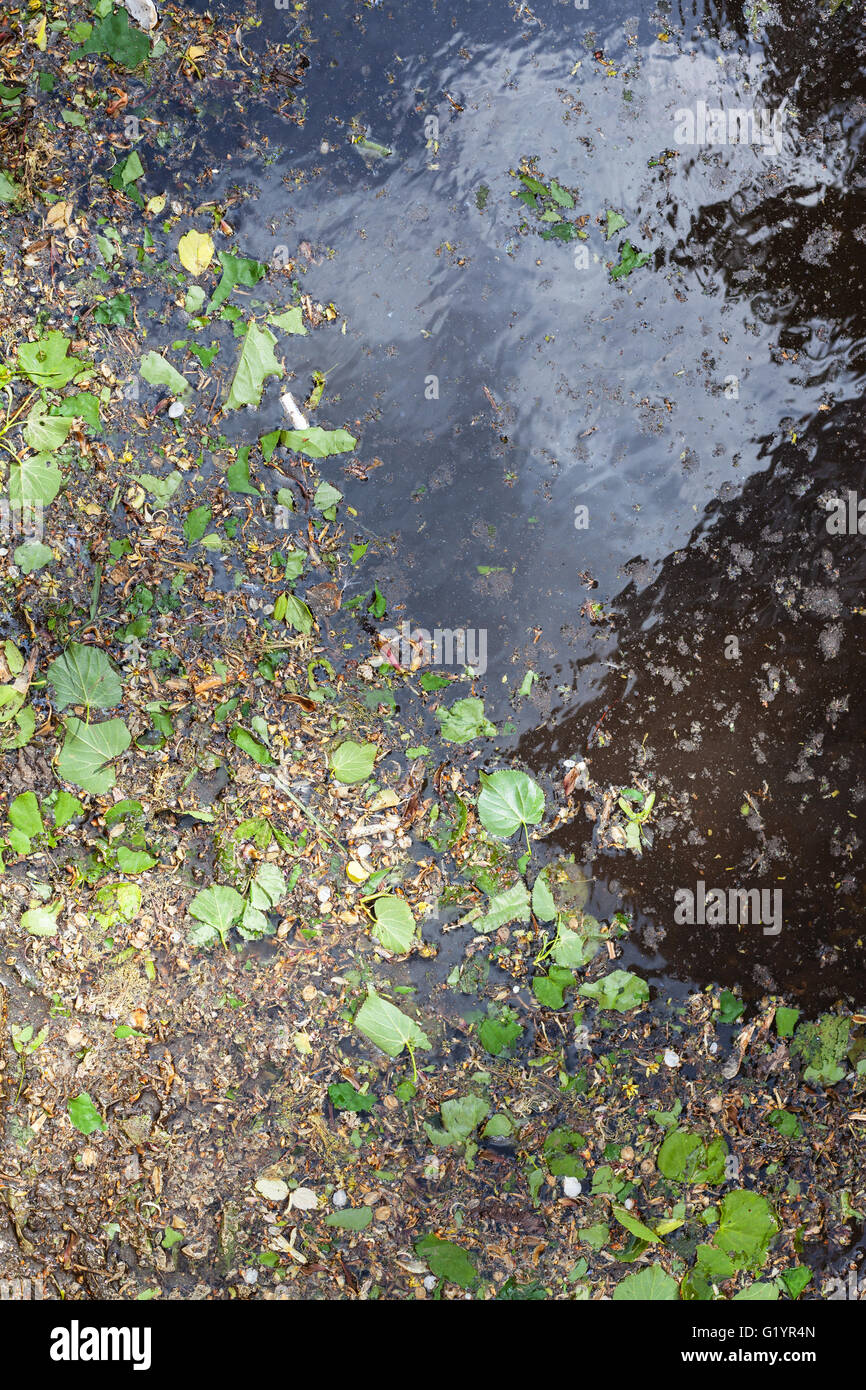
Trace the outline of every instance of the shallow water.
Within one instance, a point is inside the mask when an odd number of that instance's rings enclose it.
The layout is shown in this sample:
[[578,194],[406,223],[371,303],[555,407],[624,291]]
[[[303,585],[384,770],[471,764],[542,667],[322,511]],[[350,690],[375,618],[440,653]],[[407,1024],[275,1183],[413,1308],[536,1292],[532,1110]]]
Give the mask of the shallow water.
[[[387,623],[485,632],[487,670],[476,686],[497,726],[513,721],[487,766],[516,755],[546,786],[549,809],[562,795],[563,759],[585,758],[602,788],[646,776],[659,791],[654,844],[642,858],[599,850],[581,813],[545,844],[592,866],[598,912],[623,900],[636,915],[629,955],[667,991],[678,981],[738,983],[747,995],[784,990],[812,1009],[841,997],[858,1003],[862,918],[863,536],[827,533],[825,498],[866,487],[863,463],[865,101],[862,18],[852,12],[817,21],[802,5],[780,6],[783,22],[753,36],[741,5],[486,4],[447,8],[413,0],[397,5],[336,5],[313,21],[308,70],[284,106],[227,93],[225,107],[177,113],[179,137],[158,156],[179,195],[210,168],[200,200],[243,194],[230,210],[238,250],[265,261],[308,244],[301,290],[338,307],[348,324],[293,341],[292,366],[303,385],[313,369],[330,369],[320,416],[332,426],[359,424],[361,461],[382,460],[363,483],[331,460],[323,466],[357,512],[358,539],[375,539],[364,566],[350,576],[346,600],[377,583],[388,601]],[[674,925],[674,892],[708,887],[771,888],[783,893],[783,930]],[[678,109],[716,106],[787,111],[777,145],[689,146],[676,137]],[[573,192],[587,242],[550,242],[513,194],[520,160]],[[267,8],[246,38],[252,77],[286,63],[300,32],[290,12]],[[255,418],[240,412],[223,428],[240,442],[283,422],[273,381]],[[651,260],[615,284],[608,271],[626,237]],[[393,154],[385,159],[351,142],[353,120]],[[605,240],[607,210],[622,214],[628,225]],[[539,675],[529,698],[516,695],[528,667]]]

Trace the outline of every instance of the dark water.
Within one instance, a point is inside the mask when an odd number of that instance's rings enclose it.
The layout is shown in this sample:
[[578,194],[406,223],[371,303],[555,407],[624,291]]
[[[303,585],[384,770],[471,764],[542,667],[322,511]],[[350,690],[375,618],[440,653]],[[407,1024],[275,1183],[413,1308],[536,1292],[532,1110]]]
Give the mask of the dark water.
[[[747,6],[537,3],[407,4],[336,4],[312,17],[304,78],[277,113],[273,93],[255,95],[259,76],[289,64],[302,31],[292,11],[260,7],[260,27],[244,32],[253,91],[214,97],[177,113],[177,138],[153,159],[173,197],[229,198],[237,248],[264,261],[307,242],[301,291],[337,305],[347,324],[292,341],[292,365],[302,386],[313,369],[331,368],[320,416],[331,426],[358,424],[361,461],[382,460],[366,482],[324,464],[356,512],[359,538],[375,538],[364,566],[350,577],[346,599],[377,582],[388,601],[388,622],[486,632],[488,669],[476,686],[493,721],[517,725],[488,766],[516,757],[561,801],[562,760],[584,758],[602,788],[645,776],[658,791],[654,846],[640,859],[593,846],[591,824],[580,812],[546,844],[592,865],[599,911],[624,901],[637,916],[631,959],[662,980],[739,983],[748,995],[779,989],[813,1007],[859,996],[863,951],[864,536],[828,533],[826,498],[865,490],[863,439],[866,50],[861,7],[822,17],[813,5],[780,4],[766,30],[751,33]],[[674,891],[711,886],[782,890],[783,931],[674,925]],[[775,145],[689,145],[675,135],[678,110],[706,106],[787,113]],[[541,226],[512,195],[520,160],[573,191],[587,242],[542,240]],[[222,428],[242,442],[283,422],[273,381],[255,418],[239,413]],[[614,284],[608,271],[626,237],[651,260]],[[383,159],[351,142],[359,128],[394,153]],[[528,666],[540,676],[527,699],[516,694]],[[628,225],[604,239],[609,208]]]

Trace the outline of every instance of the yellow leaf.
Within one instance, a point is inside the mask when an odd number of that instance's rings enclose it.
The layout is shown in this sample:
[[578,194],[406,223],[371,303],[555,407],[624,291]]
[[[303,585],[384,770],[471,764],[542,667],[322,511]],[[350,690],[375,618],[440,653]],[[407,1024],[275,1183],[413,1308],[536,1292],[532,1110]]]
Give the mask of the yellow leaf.
[[167,200],[166,195],[160,194],[152,197],[146,201],[145,209],[148,214],[157,215],[163,211]]
[[214,252],[214,244],[209,234],[190,230],[179,240],[178,253],[182,265],[195,279],[205,270],[212,260]]
[[35,32],[34,41],[40,51],[45,51],[46,47],[46,38],[47,16],[41,16]]

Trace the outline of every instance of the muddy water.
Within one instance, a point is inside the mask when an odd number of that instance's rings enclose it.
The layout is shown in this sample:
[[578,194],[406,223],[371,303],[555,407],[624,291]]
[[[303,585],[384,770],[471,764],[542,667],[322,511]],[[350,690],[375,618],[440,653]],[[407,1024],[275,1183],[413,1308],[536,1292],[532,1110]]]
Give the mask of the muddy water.
[[[826,497],[865,489],[863,426],[866,88],[862,15],[840,10],[830,19],[803,3],[778,6],[779,21],[753,34],[743,5],[483,4],[448,6],[408,2],[333,6],[314,20],[309,67],[279,116],[254,94],[219,109],[178,112],[180,138],[158,156],[176,194],[210,169],[202,199],[243,195],[231,208],[239,248],[266,261],[303,244],[301,290],[338,305],[348,327],[294,341],[292,364],[303,385],[313,369],[330,369],[321,415],[332,426],[359,421],[367,482],[330,468],[372,545],[345,598],[378,584],[388,601],[387,622],[485,632],[488,668],[478,687],[496,724],[514,723],[490,765],[516,755],[560,799],[564,759],[584,757],[603,788],[646,777],[659,792],[653,847],[642,858],[598,849],[582,811],[545,846],[591,864],[599,909],[623,898],[636,915],[631,957],[658,979],[791,992],[811,1009],[843,996],[856,1003],[862,974],[864,536],[828,533]],[[698,883],[782,891],[783,930],[676,925],[673,894]],[[520,160],[573,192],[586,243],[542,240],[541,226],[513,196]],[[775,144],[687,144],[676,113],[705,106],[776,112]],[[252,81],[288,60],[299,33],[291,12],[263,6],[259,28],[246,34]],[[614,284],[608,272],[627,236],[649,263]],[[252,424],[258,434],[282,422],[273,382]],[[247,442],[254,430],[247,413],[224,428]],[[527,699],[516,694],[528,666],[540,676]],[[388,158],[351,142],[362,127]],[[628,224],[606,240],[608,209]]]

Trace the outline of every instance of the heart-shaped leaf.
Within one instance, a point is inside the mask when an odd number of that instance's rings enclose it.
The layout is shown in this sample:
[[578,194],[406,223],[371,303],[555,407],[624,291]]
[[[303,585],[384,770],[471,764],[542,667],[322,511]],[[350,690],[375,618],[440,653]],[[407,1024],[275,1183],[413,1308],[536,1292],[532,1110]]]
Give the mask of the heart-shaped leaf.
[[378,746],[374,743],[361,744],[350,740],[340,745],[331,755],[330,768],[335,778],[345,784],[352,784],[364,781],[371,775]]
[[57,709],[61,710],[71,705],[102,708],[110,708],[119,704],[122,698],[122,685],[106,654],[97,647],[72,642],[61,656],[48,667],[48,678],[54,688]]
[[414,1021],[376,993],[374,989],[369,989],[367,998],[355,1017],[355,1026],[378,1047],[392,1057],[397,1057],[407,1045],[412,1049],[419,1048],[428,1051],[431,1045],[427,1036]]
[[480,779],[483,787],[478,800],[478,811],[483,825],[489,832],[502,838],[507,838],[522,826],[539,823],[543,814],[545,801],[544,794],[538,784],[526,774],[516,770],[503,770],[490,775],[480,773]]
[[178,246],[178,256],[183,267],[196,279],[209,266],[214,254],[214,244],[210,235],[191,229],[181,237]]
[[408,903],[396,894],[388,894],[377,899],[374,906],[375,922],[372,929],[374,935],[387,950],[402,954],[410,949],[415,933],[415,921]]
[[244,910],[244,899],[235,889],[224,885],[215,885],[198,892],[191,902],[189,908],[190,914],[200,922],[211,928],[220,938],[225,947],[228,932]]
[[102,794],[115,785],[115,773],[107,763],[130,746],[131,737],[128,729],[122,719],[113,719],[94,724],[87,724],[73,716],[68,719],[64,744],[57,763],[57,771],[62,778],[94,794]]

